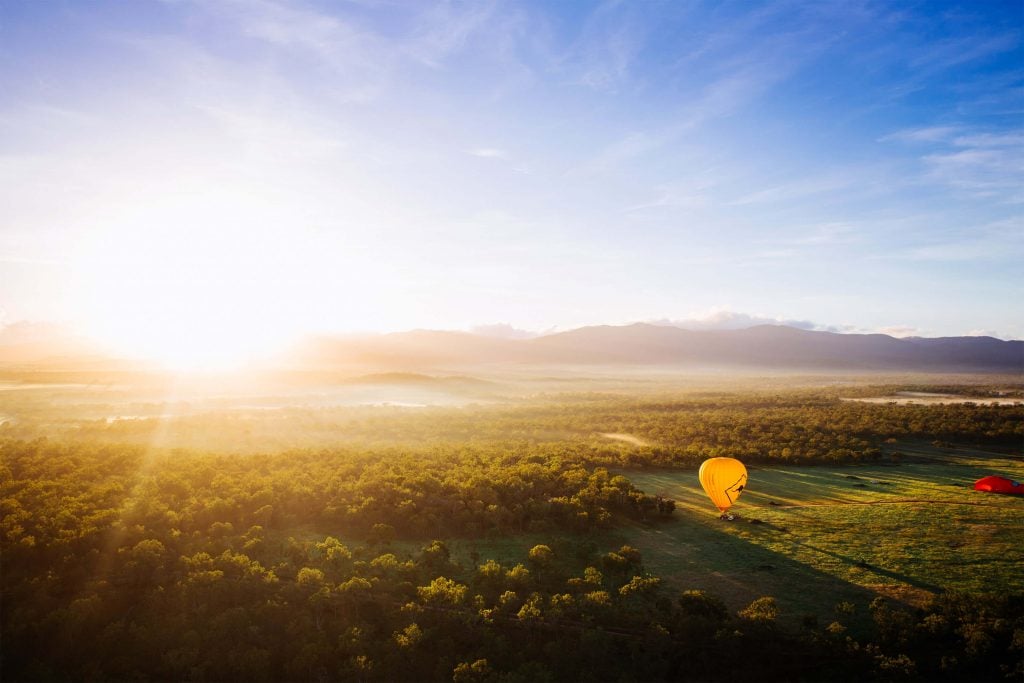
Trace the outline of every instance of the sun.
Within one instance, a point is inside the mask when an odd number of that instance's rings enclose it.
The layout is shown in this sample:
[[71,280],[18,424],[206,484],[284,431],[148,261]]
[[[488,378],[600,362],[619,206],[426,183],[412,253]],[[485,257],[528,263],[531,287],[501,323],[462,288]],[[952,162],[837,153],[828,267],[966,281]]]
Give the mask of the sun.
[[204,373],[240,370],[250,366],[284,347],[286,342],[282,336],[265,334],[263,330],[232,324],[230,320],[206,321],[198,317],[182,317],[173,320],[148,318],[144,328],[109,328],[99,337],[116,352],[124,356],[152,362],[162,369],[180,373]]
[[309,287],[305,286],[303,263],[295,257],[288,233],[266,229],[255,215],[233,212],[208,203],[187,202],[179,198],[162,206],[150,206],[97,234],[82,250],[76,281],[76,296],[83,328],[93,337],[124,356],[149,360],[174,371],[216,371],[236,369],[274,352],[309,329]]
[[251,301],[235,289],[244,288],[229,281],[194,283],[190,289],[178,282],[138,283],[134,290],[122,292],[94,308],[90,333],[120,355],[154,362],[164,369],[180,372],[215,372],[241,369],[281,349],[297,332],[278,319],[260,314]]
[[146,177],[136,192],[96,199],[93,212],[82,216],[77,239],[66,247],[70,257],[68,302],[77,328],[127,357],[151,359],[170,369],[215,371],[243,367],[308,334],[363,331],[392,327],[394,319],[423,313],[416,282],[391,262],[391,250],[376,249],[376,233],[386,231],[387,219],[347,211],[343,204],[330,217],[306,210],[308,202],[275,185],[243,176],[212,179],[180,172],[170,173],[163,183]]

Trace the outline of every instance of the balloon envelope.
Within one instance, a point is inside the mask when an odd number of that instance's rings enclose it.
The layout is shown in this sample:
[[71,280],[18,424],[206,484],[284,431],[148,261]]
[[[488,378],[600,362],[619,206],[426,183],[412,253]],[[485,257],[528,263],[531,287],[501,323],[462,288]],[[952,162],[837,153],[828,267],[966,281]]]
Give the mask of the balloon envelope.
[[974,490],[1019,495],[1024,495],[1024,483],[1022,483],[998,476],[987,476],[976,481],[974,485]]
[[724,457],[717,457],[706,460],[701,466],[699,472],[699,479],[703,488],[712,501],[723,513],[731,507],[747,484],[747,472],[745,466],[736,459]]

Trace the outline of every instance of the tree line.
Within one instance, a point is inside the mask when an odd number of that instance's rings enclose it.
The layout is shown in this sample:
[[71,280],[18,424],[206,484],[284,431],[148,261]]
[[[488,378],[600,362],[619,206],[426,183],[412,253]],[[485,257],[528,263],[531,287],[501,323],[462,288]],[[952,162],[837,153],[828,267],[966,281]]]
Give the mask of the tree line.
[[[708,457],[731,456],[750,462],[804,464],[870,461],[884,456],[894,441],[917,441],[979,445],[1019,450],[1024,438],[1024,404],[995,406],[976,404],[916,405],[873,404],[842,400],[832,391],[793,390],[777,393],[701,394],[666,398],[587,394],[540,396],[524,402],[415,409],[388,407],[294,407],[263,411],[227,410],[175,416],[117,420],[99,419],[67,419],[54,410],[0,425],[0,437],[27,439],[43,435],[93,442],[252,453],[345,446],[427,452],[431,449],[483,445],[512,449],[571,450],[574,458],[625,466],[646,465],[691,467]],[[607,433],[628,433],[649,444],[646,448],[616,445],[601,435]]]

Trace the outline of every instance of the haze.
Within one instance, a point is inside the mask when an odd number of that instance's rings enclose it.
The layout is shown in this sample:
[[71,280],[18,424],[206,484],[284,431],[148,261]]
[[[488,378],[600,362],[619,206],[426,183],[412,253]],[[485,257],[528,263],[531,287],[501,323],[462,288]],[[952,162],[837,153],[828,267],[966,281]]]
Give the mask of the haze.
[[980,334],[1019,339],[1022,257],[1022,20],[1019,3],[295,3],[254,2],[2,3],[0,17],[0,322],[57,321],[127,352],[183,362],[218,363],[265,351],[305,333],[469,328],[498,322],[506,334],[610,323],[687,320],[712,327],[739,321],[796,323],[804,328],[930,336]]

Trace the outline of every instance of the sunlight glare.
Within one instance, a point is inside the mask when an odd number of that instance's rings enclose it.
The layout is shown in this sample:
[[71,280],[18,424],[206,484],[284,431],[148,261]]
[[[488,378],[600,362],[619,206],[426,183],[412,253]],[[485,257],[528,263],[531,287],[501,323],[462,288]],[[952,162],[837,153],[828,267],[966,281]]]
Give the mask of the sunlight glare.
[[238,368],[276,350],[306,330],[309,317],[302,304],[305,267],[296,237],[274,228],[260,212],[259,198],[222,193],[170,198],[161,204],[139,207],[110,226],[88,245],[79,270],[81,313],[92,335],[123,354],[155,361],[172,370],[213,371]]

